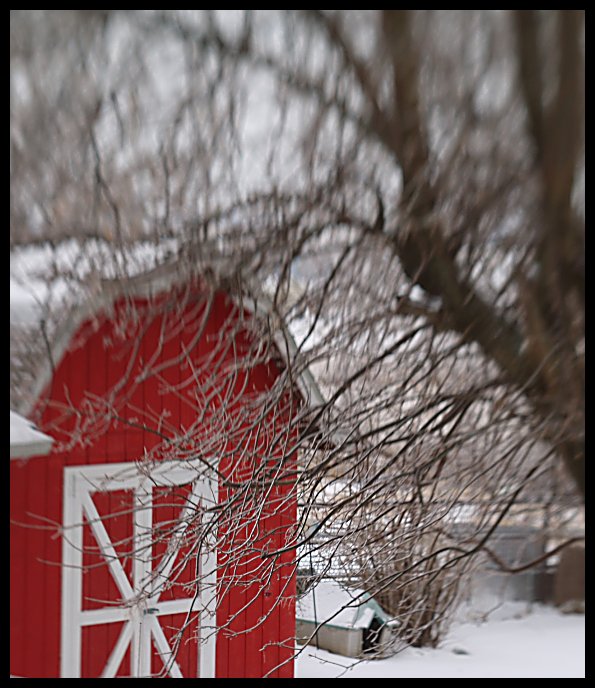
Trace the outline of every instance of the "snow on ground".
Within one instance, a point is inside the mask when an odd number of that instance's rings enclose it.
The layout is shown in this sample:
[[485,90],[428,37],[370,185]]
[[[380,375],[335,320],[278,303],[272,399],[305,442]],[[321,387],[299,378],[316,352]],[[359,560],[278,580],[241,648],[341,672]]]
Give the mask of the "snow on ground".
[[454,625],[440,648],[434,650],[409,648],[388,659],[359,661],[307,646],[296,660],[296,678],[484,678],[585,678],[585,615],[565,615],[552,608],[535,605],[529,614],[525,605],[508,603],[484,623],[461,623]]

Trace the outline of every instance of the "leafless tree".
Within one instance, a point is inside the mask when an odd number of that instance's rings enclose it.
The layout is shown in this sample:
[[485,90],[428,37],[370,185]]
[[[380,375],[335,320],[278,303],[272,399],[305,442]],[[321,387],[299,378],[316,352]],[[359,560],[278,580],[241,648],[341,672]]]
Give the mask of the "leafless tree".
[[[297,346],[285,340],[286,376],[256,406],[274,410],[300,374],[313,374],[322,394],[298,413],[300,525],[290,546],[303,554],[314,529],[325,541],[316,547],[320,560],[344,562],[342,575],[380,598],[403,623],[410,642],[436,644],[462,574],[503,522],[542,519],[551,507],[584,503],[584,20],[582,11],[11,11],[11,244],[16,261],[30,246],[53,247],[49,270],[39,278],[72,281],[96,294],[105,275],[125,281],[144,268],[174,264],[181,275],[199,275],[215,289],[221,285],[270,303],[268,320],[255,320],[256,342],[290,331]],[[86,408],[86,421],[71,442],[103,431],[96,418],[120,413],[114,400],[98,400]],[[211,417],[210,443],[218,443],[230,416]],[[237,363],[240,369],[271,353],[265,346]],[[180,452],[179,429],[167,428],[167,445]],[[58,257],[64,245],[77,247],[69,262]],[[139,421],[153,428],[164,419],[148,418]]]

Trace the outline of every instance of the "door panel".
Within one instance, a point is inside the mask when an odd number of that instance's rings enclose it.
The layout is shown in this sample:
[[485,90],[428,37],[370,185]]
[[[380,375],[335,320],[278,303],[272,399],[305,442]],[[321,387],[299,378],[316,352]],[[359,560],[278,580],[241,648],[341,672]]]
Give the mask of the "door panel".
[[[214,667],[215,637],[201,644],[199,661],[200,624],[211,626],[214,612],[215,555],[206,548],[203,536],[207,523],[207,508],[215,503],[214,486],[189,465],[172,463],[158,465],[149,475],[134,464],[108,464],[65,468],[64,477],[64,514],[61,677],[98,677],[163,675],[180,678],[212,675]],[[203,581],[198,592],[197,581]],[[203,589],[212,589],[207,596]]]
[[[97,492],[90,495],[99,516],[102,520],[107,535],[115,550],[121,567],[130,585],[133,585],[132,557],[133,543],[133,521],[132,514],[134,490],[115,490],[111,492]],[[100,609],[121,599],[121,594],[112,575],[106,575],[106,562],[100,546],[89,523],[89,517],[84,515],[83,542],[83,587],[82,610]]]

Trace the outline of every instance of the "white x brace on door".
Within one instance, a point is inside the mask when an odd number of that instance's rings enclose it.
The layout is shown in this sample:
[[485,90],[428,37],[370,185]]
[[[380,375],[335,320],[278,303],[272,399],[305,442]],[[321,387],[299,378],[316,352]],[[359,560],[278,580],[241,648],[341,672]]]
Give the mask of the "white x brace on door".
[[[215,677],[215,606],[216,572],[215,552],[201,551],[199,566],[200,594],[188,598],[159,601],[164,581],[168,580],[191,516],[216,503],[216,488],[214,482],[199,476],[190,463],[165,462],[148,471],[132,463],[123,463],[68,467],[64,468],[64,493],[62,578],[61,677],[81,677],[82,628],[86,626],[125,622],[102,673],[103,678],[114,678],[130,645],[131,674],[135,677],[150,676],[152,651],[155,647],[170,677],[183,678],[180,667],[176,661],[159,621],[160,616],[199,611],[198,667],[200,677]],[[92,497],[93,493],[128,490],[133,493],[134,507],[131,511],[133,539],[132,582],[125,572]],[[89,527],[121,597],[120,605],[109,604],[90,610],[83,609],[83,527]],[[166,553],[153,565],[151,553],[153,517],[153,487],[183,486],[191,486],[189,495],[177,523],[172,530]]]

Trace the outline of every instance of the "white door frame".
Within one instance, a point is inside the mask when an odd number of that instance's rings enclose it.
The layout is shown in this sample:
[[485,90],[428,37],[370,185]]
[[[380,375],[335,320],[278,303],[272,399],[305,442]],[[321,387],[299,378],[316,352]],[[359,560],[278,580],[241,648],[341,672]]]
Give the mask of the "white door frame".
[[[196,462],[162,462],[148,470],[145,466],[133,462],[64,467],[64,497],[62,563],[61,645],[60,676],[79,678],[81,671],[82,628],[89,625],[123,621],[124,625],[102,673],[102,678],[114,677],[130,644],[132,676],[150,676],[151,642],[155,645],[170,676],[183,679],[179,665],[171,657],[171,649],[157,619],[162,615],[199,610],[199,677],[215,677],[216,635],[216,555],[213,547],[205,548],[200,557],[200,589],[197,597],[160,602],[161,587],[158,579],[165,580],[169,576],[188,524],[184,516],[198,507],[211,507],[217,504],[217,484],[215,480],[204,476],[204,465]],[[94,492],[105,492],[124,489],[133,490],[135,503],[133,514],[133,585],[126,575],[91,496]],[[85,517],[122,597],[128,603],[124,606],[109,606],[92,610],[82,610],[83,526]],[[173,530],[166,552],[154,569],[151,561],[152,487],[185,485],[192,482],[192,491],[179,523]],[[147,550],[147,557],[142,556],[142,550]]]

